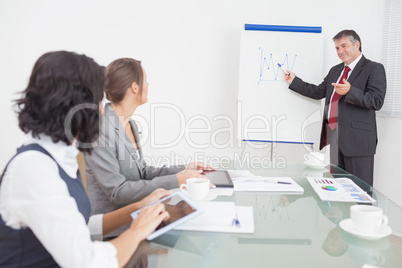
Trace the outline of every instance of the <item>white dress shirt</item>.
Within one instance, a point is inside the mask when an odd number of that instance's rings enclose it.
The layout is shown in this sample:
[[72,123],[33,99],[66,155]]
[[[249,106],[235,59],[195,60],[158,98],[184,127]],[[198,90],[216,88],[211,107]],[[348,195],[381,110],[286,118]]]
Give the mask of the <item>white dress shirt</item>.
[[[91,241],[90,227],[93,236],[101,236],[103,215],[92,216],[87,227],[83,216],[79,211],[75,199],[70,196],[67,186],[60,176],[57,165],[49,156],[37,151],[28,151],[20,154],[11,161],[4,176],[0,189],[0,213],[8,226],[15,229],[29,227],[59,265],[63,267],[118,267],[118,262],[116,256],[118,250],[109,242]],[[30,136],[26,144],[37,143],[48,151],[70,177],[76,178],[78,166],[76,159],[79,150],[74,146],[68,146],[62,142],[54,143],[49,136],[41,135],[39,140]]]

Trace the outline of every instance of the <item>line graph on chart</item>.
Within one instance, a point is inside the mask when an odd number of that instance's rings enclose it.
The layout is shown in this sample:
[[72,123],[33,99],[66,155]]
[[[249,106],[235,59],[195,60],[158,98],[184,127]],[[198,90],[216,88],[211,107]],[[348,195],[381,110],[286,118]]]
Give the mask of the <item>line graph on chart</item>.
[[284,74],[278,64],[282,65],[286,70],[292,71],[295,65],[297,57],[297,54],[282,53],[278,53],[264,52],[264,49],[261,47],[259,47],[260,53],[260,62],[258,86],[262,82],[282,81],[285,82],[283,75]]
[[256,205],[257,213],[258,217],[261,217],[265,219],[270,219],[289,220],[291,219],[289,214],[288,207],[281,204],[280,199],[279,201],[280,196],[279,195],[275,196],[275,198],[272,196],[262,196],[256,195]]

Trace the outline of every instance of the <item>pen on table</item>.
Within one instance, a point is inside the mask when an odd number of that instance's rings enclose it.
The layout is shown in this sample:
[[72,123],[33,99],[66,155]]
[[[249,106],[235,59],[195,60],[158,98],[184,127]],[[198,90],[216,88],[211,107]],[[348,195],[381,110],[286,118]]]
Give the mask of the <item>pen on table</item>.
[[236,216],[234,219],[233,218],[232,225],[234,225],[238,228],[240,228],[240,223],[238,219],[237,213],[236,212]]
[[278,181],[275,183],[282,184],[291,184],[291,182],[288,182]]
[[284,65],[282,65],[278,63],[278,65],[289,77],[290,73],[282,66]]
[[268,180],[255,180],[249,179],[251,180],[244,180],[240,182],[266,182],[270,183],[285,184],[291,184],[291,182],[278,181]]

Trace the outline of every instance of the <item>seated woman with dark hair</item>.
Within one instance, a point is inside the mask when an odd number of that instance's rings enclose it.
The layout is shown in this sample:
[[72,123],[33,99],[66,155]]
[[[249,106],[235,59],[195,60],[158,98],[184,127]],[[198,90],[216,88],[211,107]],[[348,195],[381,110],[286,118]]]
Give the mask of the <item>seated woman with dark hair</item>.
[[93,235],[102,235],[130,222],[130,213],[167,195],[169,191],[161,189],[155,191],[149,196],[138,202],[107,214],[90,217],[90,203],[82,184],[76,160],[78,150],[90,153],[92,149],[88,146],[97,138],[99,130],[99,104],[103,96],[104,78],[104,69],[88,57],[70,52],[59,51],[43,54],[35,64],[27,87],[23,93],[22,98],[16,101],[19,109],[18,117],[21,130],[28,134],[28,141],[20,148],[7,166],[0,181],[0,267],[113,267],[122,266],[127,262],[138,246],[141,240],[145,239],[160,223],[170,217],[162,205],[144,208],[137,219],[131,223],[131,227],[117,238],[108,242],[90,241],[90,228]]
[[[187,165],[155,167],[148,165],[144,160],[143,153],[139,139],[138,126],[131,118],[138,107],[148,101],[148,85],[145,72],[140,61],[129,58],[121,58],[110,63],[105,70],[107,82],[105,88],[106,98],[112,102],[105,105],[104,123],[100,132],[99,142],[91,155],[84,154],[86,170],[87,192],[91,202],[93,214],[109,212],[136,201],[142,198],[157,188],[174,189],[185,183],[188,178],[199,177],[205,177],[200,173],[204,170],[213,170],[215,169],[200,162],[193,162]],[[124,228],[109,235],[111,236],[119,234]]]

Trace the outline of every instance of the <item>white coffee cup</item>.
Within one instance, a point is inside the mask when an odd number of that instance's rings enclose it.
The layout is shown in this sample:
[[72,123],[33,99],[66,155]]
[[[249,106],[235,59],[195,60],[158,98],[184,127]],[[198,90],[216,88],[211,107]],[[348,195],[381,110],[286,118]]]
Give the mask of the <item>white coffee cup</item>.
[[210,188],[210,180],[205,178],[190,178],[186,180],[186,184],[182,184],[180,187],[181,191],[182,191],[187,194],[193,199],[195,200],[199,200],[204,198],[208,195]]
[[323,164],[325,156],[323,153],[315,152],[310,152],[309,154],[305,154],[304,157],[309,163],[318,165]]
[[350,215],[352,222],[353,226],[356,231],[369,234],[374,232],[383,226],[388,224],[388,220],[387,216],[383,215],[383,210],[379,207],[368,205],[354,205],[350,207]]

